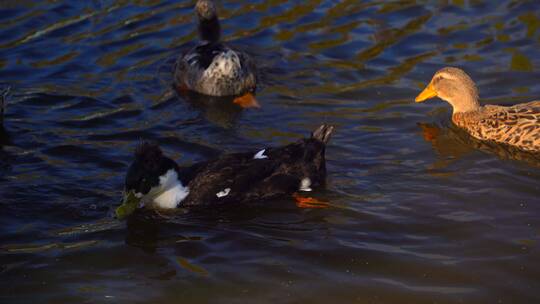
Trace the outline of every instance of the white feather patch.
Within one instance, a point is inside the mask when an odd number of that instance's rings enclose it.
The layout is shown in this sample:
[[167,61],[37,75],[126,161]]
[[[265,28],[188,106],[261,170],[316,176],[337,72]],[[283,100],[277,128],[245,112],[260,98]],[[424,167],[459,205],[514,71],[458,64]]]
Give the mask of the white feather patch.
[[222,77],[231,78],[236,75],[241,67],[240,60],[238,56],[233,50],[228,50],[215,56],[212,62],[204,72],[202,77],[209,78],[213,76],[218,75]]
[[188,195],[189,191],[188,187],[184,187],[178,178],[178,176],[175,170],[172,169],[167,171],[164,175],[159,177],[160,182],[159,186],[151,190],[148,196],[149,198],[153,198],[153,203],[158,207],[164,209],[172,209],[177,207],[181,201],[185,199]]
[[260,151],[254,155],[253,159],[265,159],[269,157],[265,155],[264,154],[266,150],[267,149],[264,149]]
[[217,197],[219,198],[227,196],[230,193],[231,189],[229,188],[228,188],[224,189],[224,190],[217,193],[216,194]]
[[311,192],[313,190],[309,187],[311,186],[311,182],[310,178],[306,177],[301,180],[299,191]]

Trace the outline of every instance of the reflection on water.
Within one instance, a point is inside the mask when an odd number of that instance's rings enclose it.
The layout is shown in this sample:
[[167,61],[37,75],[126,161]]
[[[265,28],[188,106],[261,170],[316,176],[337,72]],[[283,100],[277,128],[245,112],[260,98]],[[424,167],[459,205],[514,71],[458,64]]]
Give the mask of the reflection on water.
[[[219,1],[225,40],[256,59],[262,79],[256,96],[262,108],[242,111],[232,104],[194,94],[182,94],[173,90],[173,66],[179,54],[193,46],[197,35],[192,1],[6,1],[0,3],[0,82],[12,86],[0,135],[0,260],[1,302],[14,303],[35,301],[48,303],[155,302],[245,303],[295,302],[452,303],[538,303],[540,214],[538,156],[479,142],[451,125],[448,104],[435,100],[419,106],[412,101],[436,70],[447,65],[461,66],[477,81],[483,103],[509,104],[540,98],[540,13],[539,1],[324,1]],[[124,174],[139,138],[154,139],[183,166],[223,153],[287,143],[303,136],[324,121],[338,126],[327,150],[329,185],[312,196],[329,204],[329,208],[297,208],[291,199],[225,210],[182,211],[174,215],[143,215],[122,223],[111,218],[120,198]]]
[[437,167],[446,166],[449,161],[457,160],[477,151],[480,151],[497,156],[503,160],[516,160],[526,163],[531,166],[540,167],[540,155],[536,153],[525,152],[513,147],[509,146],[480,141],[470,136],[464,131],[455,126],[443,128],[435,124],[423,123],[419,123],[424,139],[431,144],[433,148],[440,158],[434,165]]
[[183,99],[187,103],[202,114],[206,120],[213,124],[226,128],[232,127],[241,114],[242,108],[239,106],[233,103],[234,97],[218,97],[201,95],[195,92],[187,91],[183,92],[179,92],[179,94]]

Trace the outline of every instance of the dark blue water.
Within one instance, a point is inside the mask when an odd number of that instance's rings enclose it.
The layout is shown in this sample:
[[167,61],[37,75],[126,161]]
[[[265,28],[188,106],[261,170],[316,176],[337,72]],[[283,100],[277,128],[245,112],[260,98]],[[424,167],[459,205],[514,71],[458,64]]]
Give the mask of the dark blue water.
[[[540,302],[540,167],[534,157],[508,152],[476,142],[450,124],[450,106],[438,100],[416,105],[413,100],[438,68],[449,65],[461,66],[476,80],[483,103],[510,104],[540,99],[540,1],[532,1],[323,1],[221,1],[220,6],[225,40],[252,55],[258,63],[262,81],[257,96],[263,108],[245,111],[195,103],[172,91],[173,64],[180,52],[193,45],[197,35],[192,1],[0,1],[0,83],[11,85],[0,149],[0,303],[329,303],[531,303]],[[338,127],[327,150],[328,186],[313,195],[331,203],[327,209],[300,209],[287,199],[262,206],[183,214],[159,221],[118,222],[111,217],[120,200],[124,175],[139,138],[154,139],[181,164],[189,164],[226,152],[252,150],[289,142],[306,135],[323,121]]]

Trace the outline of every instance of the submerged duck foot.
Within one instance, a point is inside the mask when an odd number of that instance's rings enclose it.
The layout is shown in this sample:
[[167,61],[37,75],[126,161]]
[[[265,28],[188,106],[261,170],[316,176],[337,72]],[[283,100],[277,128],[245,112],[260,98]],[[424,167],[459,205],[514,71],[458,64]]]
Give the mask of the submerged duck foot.
[[312,209],[316,208],[318,209],[329,208],[330,206],[329,202],[321,201],[315,198],[302,196],[297,193],[294,193],[293,196],[296,202],[296,206],[299,208],[308,208]]
[[233,103],[238,105],[243,108],[259,108],[261,107],[259,103],[257,101],[254,95],[250,93],[247,93],[239,97],[236,97],[233,101]]

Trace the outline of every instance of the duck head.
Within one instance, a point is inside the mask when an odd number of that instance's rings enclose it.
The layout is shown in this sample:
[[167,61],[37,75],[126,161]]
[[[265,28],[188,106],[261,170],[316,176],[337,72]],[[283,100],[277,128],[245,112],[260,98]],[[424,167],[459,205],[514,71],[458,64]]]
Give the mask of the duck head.
[[452,105],[454,114],[473,111],[477,111],[480,107],[478,100],[478,91],[472,79],[461,69],[452,67],[446,67],[436,72],[432,78],[428,86],[416,97],[415,102],[421,102],[434,97],[438,97],[446,101]]
[[198,0],[195,7],[196,11],[200,20],[209,20],[213,18],[217,17],[217,10],[215,4],[212,0]]
[[220,37],[221,31],[220,25],[217,13],[217,9],[215,3],[211,0],[198,0],[195,6],[195,8],[199,21],[199,31],[200,39],[205,40],[211,42],[215,42],[219,41]]
[[121,206],[116,209],[116,214],[117,218],[121,219],[125,218],[132,213],[139,207],[146,207],[162,209],[171,209],[176,208],[181,201],[189,194],[188,188],[183,186],[179,176],[179,168],[175,161],[163,155],[161,150],[158,145],[152,143],[142,142],[135,152],[135,159],[130,166],[126,175],[123,202]]

